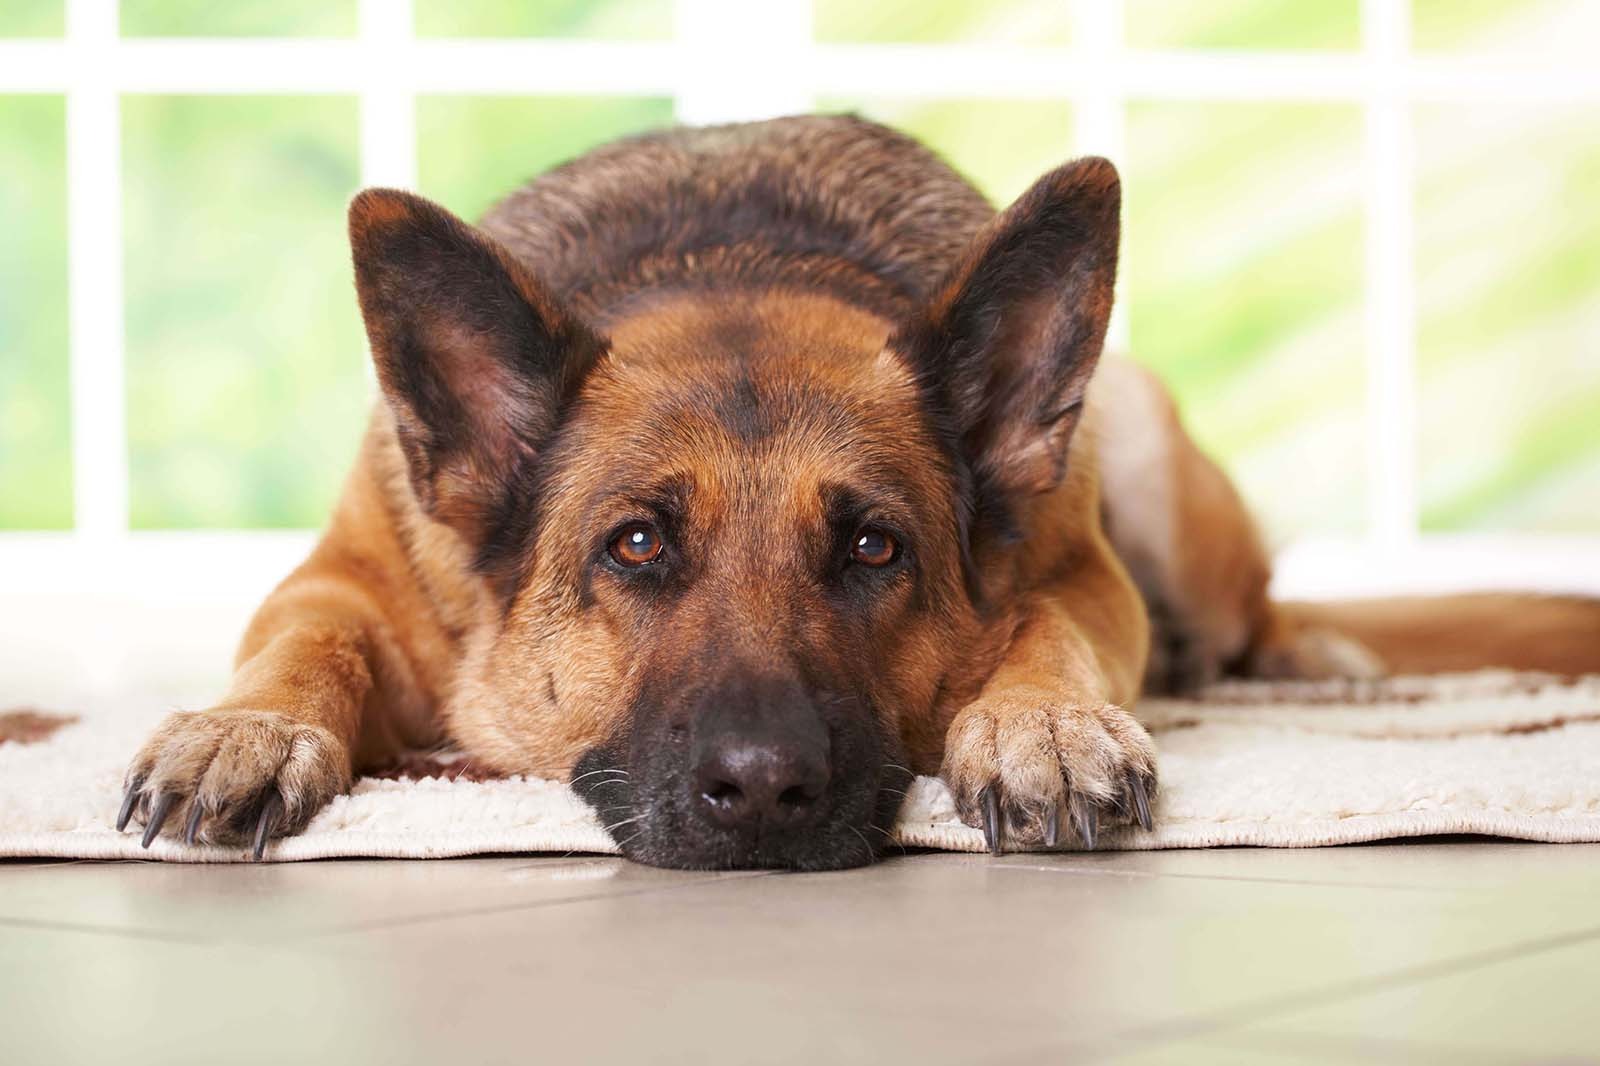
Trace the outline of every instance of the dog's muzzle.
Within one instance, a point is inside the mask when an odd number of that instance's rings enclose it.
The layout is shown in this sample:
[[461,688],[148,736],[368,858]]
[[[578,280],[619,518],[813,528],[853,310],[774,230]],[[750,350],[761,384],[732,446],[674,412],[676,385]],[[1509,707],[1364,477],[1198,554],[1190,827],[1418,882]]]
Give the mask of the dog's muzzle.
[[858,701],[813,691],[797,679],[733,679],[702,687],[667,708],[642,703],[626,736],[588,753],[574,770],[573,787],[594,806],[625,855],[648,864],[672,867],[830,869],[870,863],[885,842],[910,776],[888,752],[874,715]]

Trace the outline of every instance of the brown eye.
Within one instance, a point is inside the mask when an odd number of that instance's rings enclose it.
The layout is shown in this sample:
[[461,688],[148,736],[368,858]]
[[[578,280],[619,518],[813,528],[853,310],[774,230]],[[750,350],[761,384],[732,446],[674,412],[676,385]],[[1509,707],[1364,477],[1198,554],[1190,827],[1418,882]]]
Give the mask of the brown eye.
[[608,552],[614,561],[625,567],[639,567],[654,562],[662,553],[663,543],[658,533],[650,526],[644,523],[631,523],[623,528],[608,545]]
[[851,556],[855,562],[872,567],[886,566],[897,558],[899,553],[899,544],[891,534],[879,529],[868,527],[861,530],[857,533],[853,544]]

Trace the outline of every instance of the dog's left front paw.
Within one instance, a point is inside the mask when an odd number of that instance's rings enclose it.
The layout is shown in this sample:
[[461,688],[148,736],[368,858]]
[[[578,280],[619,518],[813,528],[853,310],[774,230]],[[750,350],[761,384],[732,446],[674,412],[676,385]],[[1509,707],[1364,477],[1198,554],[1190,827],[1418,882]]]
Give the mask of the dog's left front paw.
[[989,848],[998,855],[1007,844],[1056,846],[1063,837],[1063,822],[1082,848],[1093,849],[1102,825],[1135,822],[1147,830],[1153,827],[1151,805],[1156,789],[1155,751],[1148,733],[1130,713],[1118,706],[1032,687],[1021,687],[981,697],[959,713],[950,726],[941,775],[952,791],[964,822],[983,829]]

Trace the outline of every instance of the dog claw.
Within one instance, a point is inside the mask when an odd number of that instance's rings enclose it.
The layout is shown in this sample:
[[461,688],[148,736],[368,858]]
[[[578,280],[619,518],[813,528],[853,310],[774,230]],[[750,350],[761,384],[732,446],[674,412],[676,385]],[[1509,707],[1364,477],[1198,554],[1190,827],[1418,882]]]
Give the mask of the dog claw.
[[1085,850],[1095,850],[1097,835],[1097,818],[1092,804],[1074,797],[1070,805],[1070,814],[1077,835]]
[[141,840],[141,847],[147,849],[158,835],[177,798],[176,794],[168,792],[158,794],[153,806]]
[[258,862],[262,861],[266,845],[275,821],[282,808],[282,802],[277,792],[275,791],[269,794],[263,806],[256,828],[251,859]]
[[186,846],[194,847],[198,829],[203,816],[203,809],[197,799],[192,801],[192,807],[184,829],[183,840]]
[[1046,810],[1044,821],[1044,845],[1048,848],[1054,848],[1058,845],[1059,835],[1060,805],[1053,802]]
[[997,856],[1003,854],[1001,817],[999,788],[998,784],[991,784],[981,790],[983,832],[987,846],[992,854]]
[[115,827],[118,832],[124,831],[130,820],[142,788],[142,780],[135,779],[128,787],[118,812],[115,823]]
[[1128,788],[1135,816],[1142,829],[1147,832],[1152,831],[1153,823],[1148,792],[1144,779],[1138,773],[1131,773],[1128,778]]

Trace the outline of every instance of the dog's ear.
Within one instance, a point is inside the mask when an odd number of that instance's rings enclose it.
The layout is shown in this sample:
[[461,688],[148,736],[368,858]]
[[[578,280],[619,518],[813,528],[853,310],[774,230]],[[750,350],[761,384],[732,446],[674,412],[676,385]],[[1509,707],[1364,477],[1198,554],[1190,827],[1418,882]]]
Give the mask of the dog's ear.
[[349,227],[358,296],[380,385],[393,414],[416,494],[426,511],[481,547],[509,490],[519,482],[555,428],[561,411],[605,343],[557,302],[491,238],[425,199],[396,190],[370,189],[356,195],[349,209]]
[[1116,169],[1105,159],[1084,158],[1051,171],[983,229],[929,303],[900,327],[890,344],[910,365],[929,401],[965,455],[982,496],[1000,495],[1001,500],[980,500],[980,506],[1047,491],[1060,483],[1065,471],[1067,450],[1091,375],[1101,353],[1112,302],[1119,242],[1120,184]]

